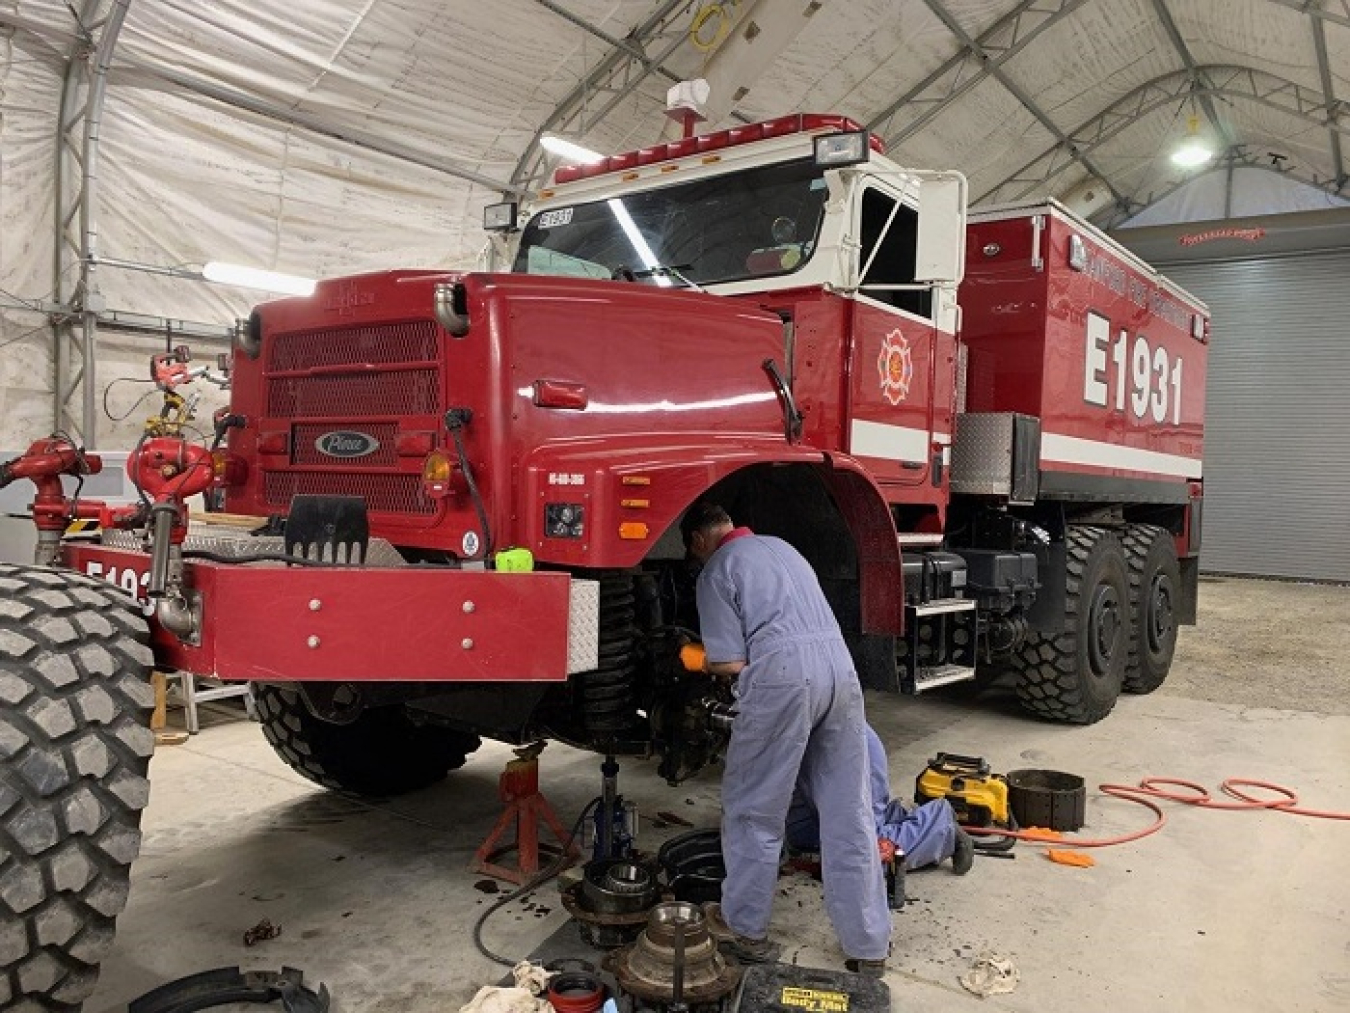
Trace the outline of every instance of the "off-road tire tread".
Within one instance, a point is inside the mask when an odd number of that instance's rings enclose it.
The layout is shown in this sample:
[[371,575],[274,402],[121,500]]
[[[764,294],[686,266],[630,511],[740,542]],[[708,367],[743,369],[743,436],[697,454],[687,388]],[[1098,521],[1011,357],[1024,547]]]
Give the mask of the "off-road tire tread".
[[1051,636],[1032,630],[1013,658],[1017,673],[1016,690],[1019,701],[1024,708],[1037,716],[1059,722],[1084,725],[1094,723],[1107,716],[1114,707],[1116,696],[1107,703],[1090,701],[1082,691],[1079,663],[1078,627],[1080,607],[1088,607],[1081,597],[1085,572],[1093,552],[1099,544],[1113,544],[1123,554],[1118,538],[1109,528],[1082,525],[1070,527],[1066,535],[1066,601],[1063,631]]
[[154,696],[148,678],[153,661],[146,622],[131,597],[108,583],[58,568],[0,564],[0,1010],[76,1013],[97,983],[100,962],[112,946],[115,920],[126,904],[130,866],[140,848],[140,817],[149,797],[148,767],[155,740],[148,726]]
[[[1145,632],[1140,606],[1145,589],[1143,585],[1145,563],[1154,542],[1161,538],[1171,539],[1171,535],[1166,529],[1153,525],[1131,524],[1126,527],[1122,541],[1125,550],[1129,582],[1130,613],[1132,618],[1128,657],[1122,687],[1124,691],[1134,694],[1148,694],[1159,688],[1165,680],[1171,663],[1160,672],[1147,673],[1142,666],[1139,653]],[[1174,644],[1177,632],[1174,625],[1173,634]]]
[[414,724],[401,707],[384,707],[368,710],[348,725],[333,724],[313,716],[296,690],[272,685],[258,685],[254,688],[256,709],[266,739],[286,765],[319,786],[364,796],[387,797],[423,788],[442,780],[448,772],[460,768],[482,742],[477,736],[448,729]]

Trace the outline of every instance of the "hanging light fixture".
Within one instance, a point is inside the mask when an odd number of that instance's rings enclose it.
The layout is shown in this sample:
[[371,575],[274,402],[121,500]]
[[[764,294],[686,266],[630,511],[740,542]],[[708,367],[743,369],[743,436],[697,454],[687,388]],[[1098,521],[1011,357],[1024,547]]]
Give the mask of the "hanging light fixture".
[[313,279],[239,265],[213,261],[205,264],[201,272],[201,277],[210,282],[283,294],[306,296],[313,295],[317,282]]
[[1199,117],[1193,114],[1189,118],[1187,134],[1181,145],[1171,155],[1172,163],[1183,168],[1195,168],[1208,162],[1213,158],[1214,152],[1199,134]]
[[555,135],[546,134],[541,137],[539,142],[542,147],[549,152],[580,164],[587,164],[600,161],[606,156],[585,147]]

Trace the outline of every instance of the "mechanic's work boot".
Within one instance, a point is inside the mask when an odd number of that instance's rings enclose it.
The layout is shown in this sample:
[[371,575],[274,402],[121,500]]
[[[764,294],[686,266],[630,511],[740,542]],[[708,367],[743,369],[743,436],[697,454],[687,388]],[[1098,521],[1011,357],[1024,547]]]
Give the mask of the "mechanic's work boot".
[[766,939],[754,939],[737,934],[725,921],[722,914],[720,904],[712,901],[703,906],[708,933],[717,941],[722,952],[729,955],[746,964],[769,963],[776,962],[781,954],[781,946]]
[[965,875],[972,868],[975,856],[975,846],[973,838],[958,826],[956,830],[955,848],[952,858],[953,871],[957,875]]
[[845,961],[845,966],[848,971],[867,977],[876,978],[883,978],[887,968],[886,959],[873,960],[856,958],[850,958]]

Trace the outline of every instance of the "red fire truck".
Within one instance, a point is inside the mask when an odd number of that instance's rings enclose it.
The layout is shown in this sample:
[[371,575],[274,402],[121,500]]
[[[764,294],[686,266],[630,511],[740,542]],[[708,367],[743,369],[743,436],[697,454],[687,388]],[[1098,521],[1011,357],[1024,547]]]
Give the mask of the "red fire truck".
[[[0,922],[37,926],[5,965],[9,989],[76,1000],[102,949],[124,895],[145,788],[144,674],[149,665],[253,684],[265,735],[285,761],[318,784],[380,794],[421,787],[460,765],[484,735],[516,744],[550,737],[608,754],[653,755],[673,783],[701,768],[723,745],[707,680],[680,668],[677,649],[697,632],[692,576],[677,531],[682,512],[701,497],[721,502],[738,522],[794,543],[815,567],[867,687],[913,692],[995,671],[1012,671],[1020,700],[1037,716],[1082,724],[1105,718],[1122,691],[1149,693],[1167,677],[1179,627],[1196,619],[1207,308],[1054,202],[967,213],[962,176],[900,167],[857,125],[839,116],[799,115],[678,140],[562,170],[526,209],[509,203],[488,209],[495,271],[392,271],[322,282],[313,296],[262,304],[237,329],[230,408],[218,417],[215,447],[190,444],[180,424],[182,363],[160,357],[167,404],[128,462],[143,502],[117,510],[81,499],[60,479],[98,468],[97,458],[55,437],[0,469],[0,482],[33,478],[40,566],[0,568],[1,760],[8,811],[0,839],[16,857],[0,874]],[[45,942],[42,912],[71,903],[85,935]],[[223,496],[223,514],[187,517],[185,498],[203,490]],[[31,988],[23,968],[59,951],[60,971]],[[63,535],[72,518],[99,520],[102,538],[76,542]],[[140,595],[148,625],[106,581]]]

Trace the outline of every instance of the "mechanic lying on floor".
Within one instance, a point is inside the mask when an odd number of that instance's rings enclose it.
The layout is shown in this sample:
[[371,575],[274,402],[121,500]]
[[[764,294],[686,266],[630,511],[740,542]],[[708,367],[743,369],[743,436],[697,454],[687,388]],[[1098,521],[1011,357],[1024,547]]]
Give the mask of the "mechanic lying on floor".
[[[957,823],[954,811],[946,799],[937,799],[916,807],[907,807],[900,799],[891,799],[888,764],[883,742],[869,724],[866,731],[872,805],[879,840],[889,841],[895,847],[897,859],[903,856],[905,870],[912,870],[951,858],[954,873],[962,876],[971,869],[974,857],[974,841]],[[795,851],[815,852],[820,850],[820,825],[816,807],[812,802],[809,783],[799,778],[786,821],[785,841]]]

